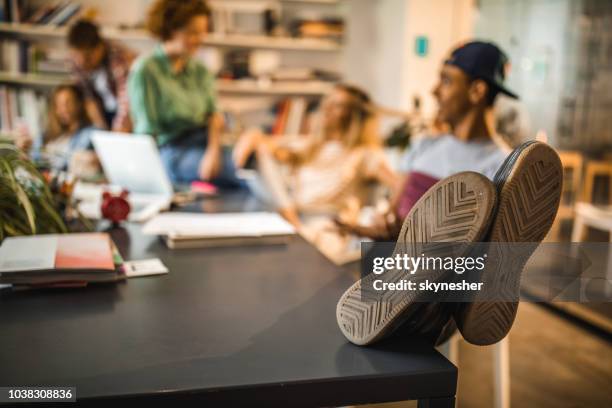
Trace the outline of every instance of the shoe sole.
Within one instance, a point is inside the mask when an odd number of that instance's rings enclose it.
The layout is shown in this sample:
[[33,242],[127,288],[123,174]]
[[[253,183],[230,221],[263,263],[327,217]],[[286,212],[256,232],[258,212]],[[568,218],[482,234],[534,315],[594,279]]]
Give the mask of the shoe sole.
[[[510,291],[509,297],[518,299],[520,292],[520,280],[522,271],[529,258],[549,231],[555,218],[560,201],[562,185],[562,166],[558,155],[550,146],[539,142],[527,142],[515,150],[496,174],[494,182],[498,193],[498,208],[491,226],[488,241],[516,243],[521,242],[534,243],[533,248],[522,252],[516,268],[503,268],[504,262],[488,262],[482,280],[494,280],[504,283],[504,290]],[[455,320],[460,331],[466,341],[476,345],[491,345],[503,339],[511,329],[518,309],[518,302],[507,302],[478,301],[459,305],[455,314]]]
[[[435,242],[475,242],[481,240],[487,232],[496,202],[496,194],[494,186],[486,177],[474,172],[464,172],[449,177],[436,183],[417,202],[404,220],[400,234],[393,254],[404,254],[417,256],[421,254],[420,245]],[[351,342],[358,345],[368,345],[378,340],[398,327],[411,314],[408,309],[420,300],[418,291],[376,291],[372,289],[372,282],[381,276],[369,274],[350,287],[342,296],[337,305],[336,314],[339,327],[346,338]],[[385,282],[397,282],[406,277],[406,272],[402,270],[385,272]],[[426,278],[433,279],[429,273]]]

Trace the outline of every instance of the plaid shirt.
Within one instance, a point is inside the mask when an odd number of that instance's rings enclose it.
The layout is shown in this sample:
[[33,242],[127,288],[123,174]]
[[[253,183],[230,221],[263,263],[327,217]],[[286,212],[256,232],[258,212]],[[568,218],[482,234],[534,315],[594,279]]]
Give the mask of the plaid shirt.
[[[117,100],[117,109],[112,124],[107,124],[114,130],[131,131],[132,126],[129,111],[129,102],[127,90],[127,80],[132,63],[137,55],[129,49],[113,42],[106,41],[106,54],[102,62],[102,67],[106,72],[109,84],[110,90]],[[91,72],[87,72],[73,65],[73,72],[81,87],[82,87],[87,98],[93,98],[96,102],[101,112],[104,112],[102,100],[95,89],[92,77]]]

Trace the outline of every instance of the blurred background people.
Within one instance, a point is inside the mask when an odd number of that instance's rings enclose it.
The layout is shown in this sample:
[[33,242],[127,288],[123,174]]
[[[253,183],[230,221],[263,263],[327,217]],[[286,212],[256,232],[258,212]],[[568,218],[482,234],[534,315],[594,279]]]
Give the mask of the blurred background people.
[[238,165],[243,165],[251,151],[256,151],[259,168],[279,211],[294,225],[300,225],[300,215],[306,213],[337,214],[348,206],[360,207],[368,201],[368,181],[376,181],[393,189],[397,187],[397,177],[388,163],[383,151],[376,118],[370,107],[370,97],[362,90],[353,86],[340,84],[323,100],[318,115],[318,123],[309,135],[298,137],[269,137],[256,130],[246,135],[237,143],[234,159]]
[[85,102],[86,110],[92,121],[96,126],[102,129],[111,129],[115,131],[129,132],[131,128],[127,90],[127,79],[130,67],[135,57],[134,53],[125,47],[113,42],[105,40],[101,37],[98,27],[93,23],[86,20],[80,20],[70,27],[67,38],[70,60],[72,64],[73,72],[85,95]]
[[218,113],[213,74],[200,62],[194,56],[203,42],[208,31],[211,12],[204,0],[158,0],[150,7],[146,28],[161,42],[152,53],[139,59],[134,65],[128,81],[131,114],[135,133],[151,134],[155,137],[159,146],[162,160],[173,183],[188,183],[198,180],[211,180],[222,186],[234,186],[238,183],[235,178],[229,152],[225,161],[220,139],[223,123],[222,116]]
[[58,171],[67,171],[83,178],[95,177],[100,171],[99,163],[93,149],[91,138],[94,128],[85,110],[85,97],[80,87],[68,84],[59,86],[51,93],[50,97],[47,124],[47,130],[41,135],[37,135],[34,139],[27,134],[20,135],[16,142],[17,146],[25,151],[32,150],[31,154],[34,160],[43,166]]
[[453,174],[464,171],[472,171],[480,173],[492,179],[511,149],[496,132],[493,106],[496,98],[500,93],[514,99],[519,98],[504,86],[504,67],[508,60],[505,54],[495,44],[477,41],[473,41],[462,45],[455,49],[442,65],[438,82],[433,91],[438,107],[437,121],[448,124],[451,133],[434,137],[424,137],[417,140],[403,159],[402,170],[406,173],[400,193],[394,200],[389,212],[383,215],[372,226],[350,225],[338,219],[338,223],[345,231],[379,240],[396,240],[403,220],[412,207],[425,192],[438,181]]

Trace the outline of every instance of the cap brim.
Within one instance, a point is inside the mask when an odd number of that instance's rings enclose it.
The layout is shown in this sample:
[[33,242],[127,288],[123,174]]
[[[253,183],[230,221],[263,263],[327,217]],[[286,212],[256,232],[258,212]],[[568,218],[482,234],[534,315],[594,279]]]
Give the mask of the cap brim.
[[498,85],[495,85],[500,93],[502,93],[514,99],[520,100],[518,99],[520,99],[518,95],[505,88]]
[[[518,95],[495,82],[493,79],[487,77],[479,76],[473,76],[476,78],[483,80],[490,86],[494,87],[500,92],[514,99],[520,100]],[[457,64],[454,60],[450,59],[446,59],[443,64],[446,65],[451,65],[456,67],[460,69],[468,75],[473,75],[468,72],[461,64]]]

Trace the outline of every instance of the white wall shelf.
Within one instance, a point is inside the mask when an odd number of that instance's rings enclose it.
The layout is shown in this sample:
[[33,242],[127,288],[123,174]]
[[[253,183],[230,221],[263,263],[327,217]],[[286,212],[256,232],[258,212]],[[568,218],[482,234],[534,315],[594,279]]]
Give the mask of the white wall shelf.
[[66,82],[70,82],[70,77],[66,75],[55,75],[31,73],[17,73],[2,71],[0,71],[0,84],[9,84],[29,86],[53,87]]
[[320,81],[296,82],[279,82],[263,85],[254,80],[218,80],[216,85],[219,93],[224,94],[258,95],[273,96],[320,96],[326,94],[333,88],[333,84]]
[[[275,37],[259,35],[226,34],[209,33],[204,45],[229,48],[242,48],[265,49],[311,51],[338,51],[342,48],[340,43],[331,40],[285,37]],[[24,37],[41,37],[62,39],[67,35],[67,28],[55,26],[13,23],[0,23],[0,33],[14,34]],[[155,41],[145,30],[137,29],[122,29],[111,27],[103,27],[102,32],[105,37],[113,40],[132,41]]]
[[312,4],[324,4],[335,5],[339,4],[342,0],[280,0],[281,2],[288,3],[293,3]]
[[[320,81],[294,82],[278,82],[263,85],[254,80],[217,80],[217,89],[220,94],[248,95],[259,96],[319,96],[328,92],[334,86],[332,84]],[[0,84],[10,84],[28,86],[52,87],[63,83],[70,82],[70,77],[66,75],[55,75],[31,73],[16,73],[0,71]]]

